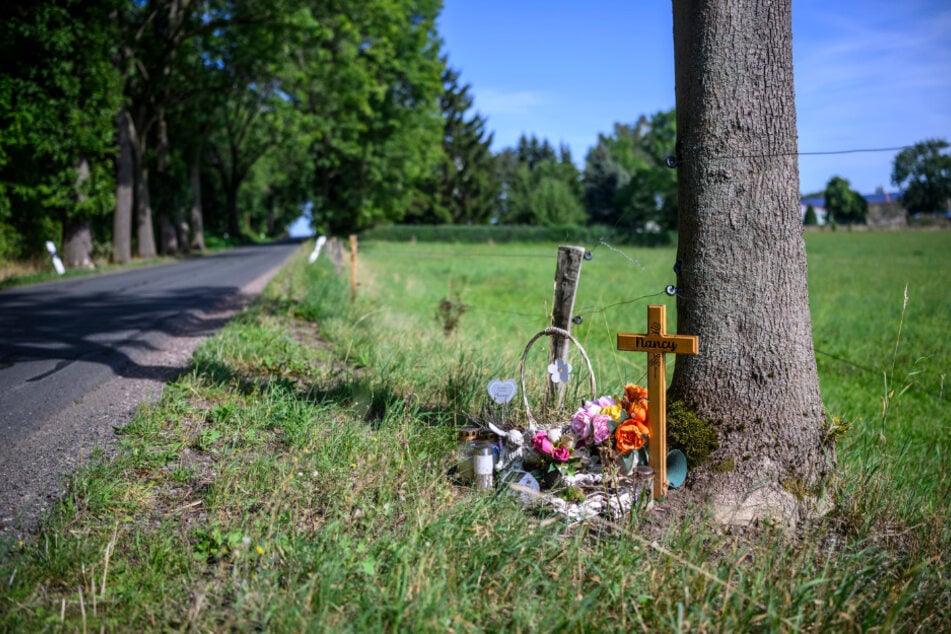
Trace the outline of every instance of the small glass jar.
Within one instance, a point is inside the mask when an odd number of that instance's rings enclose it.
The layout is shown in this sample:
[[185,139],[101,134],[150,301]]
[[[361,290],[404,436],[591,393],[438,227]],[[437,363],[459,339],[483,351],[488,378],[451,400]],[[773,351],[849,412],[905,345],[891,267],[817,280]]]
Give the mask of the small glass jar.
[[492,446],[493,450],[493,457],[494,465],[498,464],[500,456],[500,439],[495,433],[490,430],[481,430],[478,435],[477,442],[481,444],[483,443]]
[[654,471],[652,467],[645,465],[636,466],[634,473],[636,486],[638,493],[638,505],[642,508],[646,508],[652,505],[653,499]]
[[472,458],[472,462],[476,488],[482,490],[493,488],[494,456],[493,449],[493,445],[488,443],[479,443],[474,450]]
[[462,482],[467,484],[472,482],[474,477],[473,466],[473,453],[476,447],[479,432],[479,428],[475,427],[467,427],[459,430],[456,452],[457,470],[458,468],[459,478]]

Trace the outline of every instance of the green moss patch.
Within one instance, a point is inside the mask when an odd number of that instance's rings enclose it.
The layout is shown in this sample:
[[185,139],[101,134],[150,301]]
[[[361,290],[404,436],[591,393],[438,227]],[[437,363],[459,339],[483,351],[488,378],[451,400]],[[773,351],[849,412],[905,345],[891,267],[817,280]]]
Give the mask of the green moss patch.
[[704,463],[708,458],[711,452],[719,447],[716,430],[711,422],[700,418],[697,414],[690,410],[680,400],[668,404],[667,415],[667,426],[668,440],[671,447],[680,449],[684,454],[690,467],[696,467]]

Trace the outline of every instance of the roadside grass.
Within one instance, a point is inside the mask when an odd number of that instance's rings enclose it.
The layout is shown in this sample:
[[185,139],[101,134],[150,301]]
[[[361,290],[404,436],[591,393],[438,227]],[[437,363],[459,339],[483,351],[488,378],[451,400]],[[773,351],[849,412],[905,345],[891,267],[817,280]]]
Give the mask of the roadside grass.
[[[35,535],[0,545],[0,629],[7,631],[263,630],[268,631],[584,631],[646,629],[681,631],[946,631],[951,625],[951,583],[948,578],[948,415],[942,375],[948,368],[948,234],[840,234],[809,235],[811,301],[823,394],[828,411],[851,425],[839,447],[841,474],[834,486],[836,510],[788,535],[769,527],[717,530],[699,509],[663,521],[663,508],[621,522],[568,523],[525,508],[506,495],[485,495],[450,483],[455,428],[481,407],[489,378],[516,376],[524,342],[546,325],[556,246],[361,244],[359,300],[351,307],[347,283],[324,258],[307,267],[305,246],[256,303],[196,351],[192,370],[168,386],[159,404],[142,407],[114,448],[72,477],[64,500]],[[643,355],[614,352],[614,332],[641,330],[649,303],[667,303],[672,331],[674,302],[662,290],[673,282],[674,249],[597,249],[584,267],[576,312],[586,318],[575,330],[595,364],[600,389],[610,391],[643,375]],[[437,307],[445,298],[466,306],[450,333]],[[896,342],[906,282],[909,295],[900,342]],[[882,434],[882,398],[890,407]],[[883,374],[897,391],[884,394]]]

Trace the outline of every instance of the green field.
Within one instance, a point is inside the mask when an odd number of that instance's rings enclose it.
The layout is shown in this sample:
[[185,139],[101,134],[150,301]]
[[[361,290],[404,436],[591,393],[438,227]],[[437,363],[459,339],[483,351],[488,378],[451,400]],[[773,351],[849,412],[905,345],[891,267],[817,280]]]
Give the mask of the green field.
[[[941,478],[921,476],[940,474],[949,463],[946,455],[951,427],[944,387],[951,361],[951,232],[832,232],[807,234],[811,312],[823,399],[829,413],[855,424],[839,452],[844,462],[902,456],[902,462],[888,461],[891,476],[916,491],[913,505],[936,497]],[[380,355],[398,357],[406,364],[397,374],[413,377],[432,364],[434,374],[423,383],[436,385],[447,360],[474,352],[480,386],[494,376],[515,376],[525,342],[548,324],[557,245],[452,245],[371,243],[360,248],[361,298],[373,297],[381,311],[366,318],[395,337],[376,344]],[[594,257],[583,264],[575,313],[585,320],[572,330],[592,358],[597,380],[604,392],[616,392],[626,381],[644,382],[646,356],[615,351],[615,333],[644,331],[647,303],[666,303],[671,332],[675,327],[676,301],[663,290],[676,281],[672,270],[676,249],[624,249],[622,254],[603,245],[587,245]],[[430,331],[440,327],[436,309],[443,298],[452,298],[468,307],[451,338],[437,344],[452,352],[436,354]],[[881,417],[886,383],[892,396],[884,425]]]
[[[274,280],[260,300],[196,353],[193,371],[170,385],[159,405],[146,407],[122,433],[116,455],[84,469],[70,484],[66,498],[38,535],[4,544],[0,569],[0,630],[63,630],[464,631],[942,631],[951,628],[949,423],[945,384],[951,353],[947,329],[951,312],[951,232],[808,233],[811,310],[823,398],[829,413],[851,426],[839,445],[834,512],[789,534],[767,527],[725,531],[711,525],[700,509],[662,523],[648,512],[621,523],[569,523],[526,511],[507,496],[488,496],[452,485],[445,473],[452,461],[454,427],[480,413],[488,379],[517,376],[525,342],[548,323],[557,244],[456,245],[367,242],[360,245],[357,300],[352,306],[346,272],[338,276],[325,256],[307,267],[305,250]],[[644,380],[644,355],[614,351],[615,333],[643,330],[648,303],[666,303],[673,332],[676,302],[663,292],[673,282],[674,249],[636,249],[584,244],[595,256],[584,264],[575,312],[585,320],[573,330],[592,359],[599,392],[616,392],[624,382]],[[539,394],[544,350],[533,350],[528,362],[530,394]]]

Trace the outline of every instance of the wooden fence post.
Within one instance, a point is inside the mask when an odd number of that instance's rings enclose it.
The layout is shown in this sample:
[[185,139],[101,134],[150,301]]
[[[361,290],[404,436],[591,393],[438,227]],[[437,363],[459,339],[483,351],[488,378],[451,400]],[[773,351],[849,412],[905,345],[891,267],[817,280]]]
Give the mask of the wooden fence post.
[[[571,332],[573,310],[585,249],[577,246],[560,246],[558,250],[557,266],[554,282],[554,294],[552,311],[551,326]],[[545,401],[546,408],[556,410],[562,408],[565,392],[565,385],[547,380],[546,384]],[[566,339],[556,336],[550,338],[549,365],[557,360],[566,361],[570,342]]]

